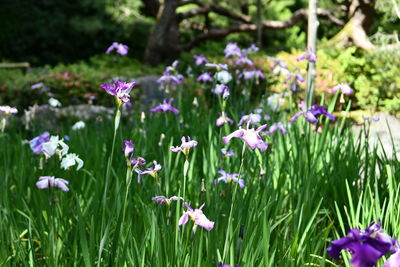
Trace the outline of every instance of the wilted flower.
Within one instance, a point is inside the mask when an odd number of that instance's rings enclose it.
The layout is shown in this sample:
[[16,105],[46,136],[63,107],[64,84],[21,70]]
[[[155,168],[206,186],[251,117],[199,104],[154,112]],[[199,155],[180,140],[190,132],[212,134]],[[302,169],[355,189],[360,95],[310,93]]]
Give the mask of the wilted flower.
[[189,211],[184,212],[180,219],[179,218],[178,226],[180,226],[187,223],[189,219],[193,220],[195,224],[209,231],[214,227],[214,222],[211,221],[203,214],[202,209],[204,207],[205,203],[198,209],[193,210],[186,201],[185,205],[188,210]]
[[342,238],[338,240],[333,241],[331,245],[327,250],[327,252],[333,259],[339,259],[341,249],[347,249],[352,255],[350,263],[357,267],[371,267],[375,265],[381,257],[391,250],[392,244],[392,240],[390,236],[383,232],[380,228],[380,224],[372,222],[365,230],[360,230],[355,228],[348,231],[348,236]]
[[253,124],[257,124],[261,122],[261,115],[259,114],[251,113],[247,115],[243,115],[240,120],[238,124],[238,126],[240,126],[244,123]]
[[206,57],[202,54],[198,55],[194,55],[193,57],[196,59],[195,62],[196,65],[200,65],[204,63],[208,63],[209,62]]
[[156,201],[157,204],[161,205],[165,203],[168,207],[169,207],[172,201],[183,200],[183,198],[182,197],[174,196],[170,198],[166,198],[165,196],[154,196],[156,197],[152,197],[152,200]]
[[70,183],[68,181],[61,178],[54,178],[54,176],[41,176],[36,184],[37,188],[42,189],[50,188],[52,187],[56,187],[60,189],[65,192],[68,192],[69,190],[70,189],[66,186]]
[[124,142],[124,147],[123,145],[122,151],[124,154],[126,158],[130,158],[134,151],[134,146],[132,141],[126,140]]
[[311,48],[308,48],[308,51],[305,52],[300,55],[296,60],[298,61],[305,60],[309,60],[307,61],[311,62],[315,63],[317,58],[317,56],[313,53]]
[[132,89],[136,84],[136,82],[126,82],[116,81],[113,85],[107,84],[103,84],[99,86],[105,89],[107,93],[116,97],[119,106],[120,105],[130,102],[130,93]]
[[229,83],[232,79],[232,75],[228,72],[226,70],[222,70],[222,71],[217,72],[215,75],[216,80],[219,82],[223,84],[225,84]]
[[72,126],[72,130],[75,130],[73,131],[79,130],[85,128],[85,122],[83,121],[79,121],[77,122]]
[[287,132],[284,126],[281,122],[276,123],[272,124],[267,133],[268,134],[272,134],[276,132],[278,130],[284,135],[288,134],[287,133]]
[[216,84],[215,88],[211,90],[212,93],[220,95],[225,99],[230,95],[229,88],[227,85],[223,84]]
[[213,80],[213,79],[210,74],[211,73],[205,72],[203,72],[196,80],[200,82],[212,82]]
[[233,149],[227,150],[226,148],[222,148],[221,151],[222,154],[226,157],[233,157],[234,155],[234,151]]
[[146,165],[146,160],[144,158],[140,157],[136,158],[131,158],[131,165],[137,167],[141,167],[145,165]]
[[145,171],[141,171],[141,170],[136,168],[135,170],[138,174],[138,183],[142,182],[141,181],[141,175],[148,174],[154,178],[155,179],[157,179],[158,175],[158,173],[162,168],[162,166],[161,165],[156,162],[158,161],[153,161],[154,166],[146,169]]
[[68,153],[69,147],[68,145],[63,142],[63,139],[60,140],[58,136],[51,136],[48,142],[42,143],[42,152],[45,154],[46,158],[50,158],[51,157],[56,153],[60,156],[60,158]]
[[16,108],[8,106],[0,106],[0,112],[1,112],[6,115],[13,114],[15,114],[19,111]]
[[178,115],[180,111],[171,105],[174,100],[175,99],[171,98],[167,101],[166,99],[163,100],[163,104],[161,104],[151,109],[151,112],[156,113],[154,112],[163,111],[164,113],[168,111],[172,111],[175,115]]
[[40,154],[42,151],[43,153],[42,146],[42,145],[50,140],[50,137],[49,132],[44,132],[44,133],[40,135],[35,137],[31,140],[29,141],[30,147],[34,154]]
[[192,141],[190,137],[186,137],[188,138],[188,141],[186,143],[186,139],[184,135],[181,139],[182,143],[181,146],[177,147],[175,147],[171,146],[170,150],[174,152],[179,152],[181,151],[185,156],[189,156],[188,155],[190,148],[196,147],[198,143],[197,141],[193,140]]
[[75,165],[76,164],[78,165],[77,168],[78,171],[83,165],[83,161],[74,153],[69,153],[71,154],[67,154],[62,160],[61,163],[61,167],[65,169],[66,170],[70,168],[70,167]]
[[238,46],[237,43],[229,42],[225,48],[224,51],[226,59],[227,58],[231,56],[238,57],[240,57],[242,55],[241,50]]
[[268,147],[268,143],[264,142],[259,134],[262,131],[268,126],[266,124],[259,127],[255,130],[253,129],[255,128],[248,129],[244,129],[240,128],[240,129],[235,131],[227,136],[222,137],[222,141],[226,146],[232,138],[239,138],[241,139],[252,149],[258,148],[261,152],[264,152]]
[[336,86],[329,90],[329,93],[336,93],[339,89],[342,93],[343,94],[350,95],[354,92],[352,88],[351,89],[348,83],[341,82],[340,84]]
[[227,123],[233,124],[233,120],[226,116],[225,113],[226,112],[222,112],[220,117],[216,120],[216,126],[220,127],[221,126]]
[[314,124],[318,122],[318,118],[322,115],[327,117],[330,119],[329,120],[333,121],[335,120],[335,116],[330,113],[328,113],[326,107],[317,105],[313,105],[311,108],[311,109],[305,111],[301,111],[296,114],[291,118],[291,122],[295,122],[298,118],[299,117],[303,115],[309,123]]
[[61,107],[62,105],[60,101],[54,98],[50,98],[48,101],[50,106],[53,107]]
[[240,188],[242,189],[245,187],[243,179],[239,179],[240,175],[236,173],[228,173],[223,170],[218,170],[218,173],[222,176],[214,180],[214,184],[216,184],[222,181],[222,182],[227,183],[232,183],[230,182],[238,183]]
[[106,50],[105,54],[109,54],[111,51],[116,50],[116,52],[122,56],[125,56],[128,52],[128,46],[121,43],[113,42],[111,46]]

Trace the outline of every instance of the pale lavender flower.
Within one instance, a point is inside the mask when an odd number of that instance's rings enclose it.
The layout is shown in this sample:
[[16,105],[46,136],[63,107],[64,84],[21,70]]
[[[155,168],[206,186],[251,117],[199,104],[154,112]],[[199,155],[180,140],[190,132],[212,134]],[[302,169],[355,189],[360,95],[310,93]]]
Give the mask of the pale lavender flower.
[[105,54],[109,54],[111,51],[116,50],[116,52],[122,56],[125,56],[128,52],[128,46],[120,43],[115,42],[106,50]]
[[276,132],[278,130],[284,135],[288,134],[287,133],[287,132],[284,126],[281,122],[276,123],[272,124],[267,133],[268,134],[272,134]]
[[228,173],[223,170],[218,170],[218,173],[222,176],[214,180],[214,184],[216,184],[220,182],[228,183],[235,182],[233,183],[238,183],[240,188],[242,189],[245,187],[243,178],[242,180],[238,178],[242,176],[237,173]]
[[154,196],[156,197],[152,197],[152,201],[153,200],[158,204],[160,205],[165,204],[169,207],[172,202],[172,201],[176,201],[180,199],[181,200],[183,201],[183,198],[181,197],[175,196],[168,198],[167,198],[164,196]]
[[134,151],[134,147],[133,142],[128,140],[124,140],[124,145],[122,149],[122,151],[124,154],[126,158],[130,158],[132,155]]
[[189,205],[189,204],[185,202],[185,205],[188,210],[189,211],[184,212],[180,219],[179,218],[178,226],[180,226],[186,224],[189,220],[189,218],[194,221],[195,224],[209,231],[213,229],[215,223],[211,221],[203,214],[202,209],[203,208],[205,204],[202,204],[199,209],[197,209],[193,210]]
[[65,192],[68,192],[69,190],[70,189],[66,186],[70,183],[66,180],[61,178],[56,178],[53,176],[41,176],[36,184],[37,188],[42,189],[50,188],[52,187],[56,187],[60,189]]
[[33,84],[31,87],[31,89],[36,89],[41,88],[45,86],[43,82],[38,82],[40,83]]
[[255,70],[248,70],[242,71],[244,72],[239,75],[239,78],[244,78],[245,80],[260,79],[265,79],[265,75],[263,74],[261,70],[257,69]]
[[233,149],[227,150],[226,148],[222,148],[221,151],[222,154],[226,157],[233,157],[234,155],[234,151]]
[[255,52],[259,51],[259,49],[255,44],[251,44],[248,48],[244,49],[241,50],[242,54],[242,55],[246,55],[247,57],[247,55],[252,53]]
[[226,59],[227,58],[231,56],[238,57],[240,57],[242,55],[241,50],[238,46],[237,43],[229,42],[225,48],[224,51]]
[[391,252],[392,254],[382,266],[383,267],[399,267],[400,265],[400,245],[397,239],[395,238],[392,239],[392,243]]
[[235,63],[236,65],[240,65],[244,64],[249,66],[251,66],[249,67],[254,66],[254,64],[249,58],[245,56],[241,56]]
[[277,58],[269,56],[265,57],[269,60],[274,61],[274,63],[271,67],[271,69],[276,69],[274,68],[278,66],[283,69],[287,69],[288,68],[286,63],[283,61]]
[[312,49],[310,48],[309,47],[308,51],[307,51],[303,53],[296,59],[297,61],[306,60],[310,62],[311,62],[315,63],[317,58],[316,54],[312,52]]
[[313,105],[311,108],[311,109],[305,111],[301,111],[296,114],[291,118],[291,122],[295,122],[299,117],[303,115],[309,123],[314,124],[318,122],[318,119],[321,115],[325,116],[329,118],[329,120],[333,121],[335,120],[335,116],[327,111],[326,107],[317,105]]
[[261,115],[259,114],[251,113],[247,115],[243,115],[240,120],[238,124],[238,126],[240,126],[244,123],[253,124],[257,124],[261,122]]
[[131,165],[135,167],[141,167],[146,165],[146,161],[145,159],[141,157],[136,158],[132,157],[134,158],[131,158]]
[[168,73],[176,71],[177,67],[179,63],[179,62],[180,61],[176,60],[170,65],[172,66],[167,66],[165,72],[169,72]]
[[175,147],[171,146],[170,150],[174,152],[181,152],[186,156],[188,156],[188,154],[191,148],[196,147],[198,143],[197,141],[193,140],[188,136],[188,140],[186,143],[186,139],[184,135],[181,139],[182,143],[181,146],[177,147],[179,146]]
[[264,130],[267,126],[266,124],[259,127],[255,130],[254,128],[248,129],[244,129],[240,128],[232,133],[226,136],[222,137],[222,141],[226,146],[232,138],[239,138],[241,139],[252,149],[258,148],[261,152],[264,152],[268,147],[268,143],[264,142],[260,136],[260,132]]
[[196,80],[200,82],[212,82],[213,80],[213,79],[210,73],[208,72],[203,72]]
[[211,68],[215,68],[217,71],[226,70],[224,71],[228,70],[228,65],[226,64],[220,64],[212,63],[208,63],[206,64],[205,65],[205,66]]
[[329,93],[335,93],[339,90],[340,90],[342,94],[350,95],[353,94],[354,90],[351,88],[350,87],[348,83],[341,82],[340,84],[336,86],[329,90]]
[[8,106],[0,106],[0,112],[1,112],[6,115],[13,114],[15,114],[19,111],[16,108]]
[[163,101],[163,103],[151,109],[150,111],[154,113],[160,111],[164,112],[164,113],[168,111],[172,111],[175,115],[178,115],[180,111],[171,105],[174,100],[175,99],[171,98],[167,101],[165,98]]
[[34,154],[39,154],[43,152],[43,150],[42,145],[50,140],[50,137],[49,132],[44,132],[44,133],[40,135],[35,137],[31,140],[29,141],[30,147]]
[[224,84],[216,84],[215,88],[210,91],[215,94],[220,95],[225,99],[230,95],[229,88],[229,87]]
[[206,63],[208,63],[209,62],[206,57],[202,54],[198,55],[194,55],[193,57],[196,59],[195,62],[196,65],[200,65]]
[[220,116],[216,121],[216,126],[220,127],[221,126],[227,123],[233,124],[233,120],[226,116],[225,113],[226,112],[222,112]]
[[99,86],[105,89],[107,93],[116,97],[118,101],[119,104],[124,104],[129,102],[130,100],[130,93],[132,89],[136,84],[136,82],[126,82],[116,81],[113,85],[107,84],[103,84]]
[[176,75],[173,75],[169,72],[165,71],[162,76],[157,80],[157,83],[166,84],[181,84],[184,78],[183,76],[179,74],[175,76]]
[[161,165],[156,162],[158,161],[153,161],[154,166],[146,169],[145,171],[144,171],[139,170],[141,169],[135,168],[135,172],[139,173],[138,174],[138,183],[142,182],[141,181],[141,175],[143,175],[147,174],[151,176],[155,179],[157,179],[158,175],[158,173],[162,168],[162,166]]

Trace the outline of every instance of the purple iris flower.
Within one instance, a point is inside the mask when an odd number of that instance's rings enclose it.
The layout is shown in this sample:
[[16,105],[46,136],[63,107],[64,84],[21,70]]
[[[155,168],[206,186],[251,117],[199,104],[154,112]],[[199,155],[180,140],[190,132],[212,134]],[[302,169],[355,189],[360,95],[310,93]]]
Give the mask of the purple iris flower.
[[285,80],[285,82],[289,82],[290,80],[290,88],[292,92],[296,92],[298,91],[300,87],[299,82],[304,82],[305,80],[301,74],[297,73],[292,73],[288,75],[288,76]]
[[226,148],[222,148],[221,151],[222,154],[226,157],[233,157],[234,155],[234,151],[233,149],[227,150]]
[[42,189],[50,188],[52,187],[56,187],[60,189],[65,192],[68,192],[69,190],[70,189],[66,186],[70,183],[68,181],[61,178],[54,178],[54,176],[41,176],[36,184],[37,188]]
[[300,116],[304,115],[304,116],[308,122],[312,124],[316,124],[318,122],[318,118],[322,115],[327,117],[330,119],[329,120],[333,121],[335,120],[335,116],[330,113],[328,113],[326,107],[317,105],[313,105],[310,110],[305,111],[301,111],[296,114],[291,118],[291,122],[295,122]]
[[162,166],[161,165],[156,162],[158,161],[153,161],[154,166],[146,169],[145,171],[141,171],[141,170],[136,168],[135,171],[136,172],[138,173],[138,183],[142,182],[141,181],[141,175],[149,174],[151,176],[155,179],[157,179],[158,175],[158,173],[162,168]]
[[267,133],[268,134],[272,134],[276,132],[278,130],[284,135],[288,134],[287,133],[287,132],[283,124],[279,122],[277,123],[272,124]]
[[116,50],[116,52],[122,56],[125,56],[128,52],[128,46],[126,45],[115,42],[106,50],[105,54],[109,54],[111,51]]
[[202,54],[198,55],[194,55],[193,57],[196,59],[195,62],[196,65],[200,65],[206,63],[208,63],[209,62],[206,57]]
[[331,246],[327,249],[327,253],[334,259],[339,259],[341,249],[347,249],[352,255],[350,263],[357,267],[373,267],[381,257],[391,250],[392,246],[392,240],[390,236],[383,232],[380,228],[380,224],[372,222],[365,230],[360,230],[355,228],[348,231],[348,236],[339,239],[332,242]]
[[244,49],[241,50],[241,51],[243,55],[247,55],[251,53],[259,51],[259,49],[255,44],[251,44],[248,48]]
[[184,203],[188,211],[184,212],[180,219],[179,218],[178,226],[180,226],[186,224],[189,220],[189,218],[194,221],[195,224],[209,231],[213,229],[215,223],[211,221],[203,214],[202,209],[204,207],[205,203],[201,205],[199,209],[197,209],[193,210],[189,205],[187,202]]
[[42,149],[42,144],[47,142],[51,139],[50,138],[49,132],[44,132],[44,133],[36,137],[29,141],[30,147],[34,154],[39,154],[44,151]]
[[227,71],[228,69],[228,65],[226,64],[220,64],[212,63],[208,63],[204,66],[212,68],[216,68],[217,71],[221,71],[223,70]]
[[165,99],[164,98],[163,103],[151,109],[151,112],[156,113],[154,112],[163,111],[164,113],[168,111],[172,111],[175,115],[178,115],[180,111],[171,105],[174,100],[174,98],[170,98],[168,101]]
[[339,89],[342,93],[343,94],[349,95],[353,94],[354,90],[350,87],[348,83],[341,82],[340,84],[336,86],[329,90],[329,93],[336,93]]
[[221,126],[227,123],[233,124],[233,120],[226,116],[225,112],[222,112],[220,116],[216,121],[216,126],[220,127]]
[[105,89],[107,93],[116,97],[119,99],[119,103],[124,104],[129,102],[130,100],[130,92],[132,89],[136,84],[136,82],[126,82],[116,81],[113,85],[107,84],[103,84],[99,86]]
[[140,157],[136,158],[131,158],[131,165],[137,167],[141,167],[145,165],[146,165],[146,160],[144,158]]
[[192,148],[197,146],[198,142],[194,140],[190,140],[192,139],[188,136],[188,140],[187,142],[185,137],[184,135],[181,139],[182,143],[181,146],[177,147],[179,146],[175,147],[171,146],[170,150],[173,152],[180,152],[184,153],[185,156],[188,156],[189,150]]
[[211,90],[212,93],[220,95],[225,99],[230,95],[229,91],[229,87],[227,85],[223,84],[216,84],[215,88]]
[[259,127],[255,130],[253,129],[255,128],[247,129],[243,129],[241,128],[235,131],[227,136],[222,137],[222,141],[226,146],[232,138],[239,138],[241,139],[252,149],[258,148],[261,152],[264,152],[268,147],[268,143],[264,142],[260,136],[260,132],[264,130],[267,126],[266,124]]
[[181,197],[175,196],[168,198],[167,198],[164,196],[154,196],[156,197],[152,197],[152,201],[153,200],[158,204],[160,205],[165,204],[169,207],[172,201],[183,200],[183,198]]
[[224,51],[226,59],[227,58],[231,56],[238,57],[240,57],[242,55],[241,50],[238,46],[237,43],[229,42],[225,48]]
[[232,183],[230,182],[238,183],[240,188],[242,189],[245,187],[243,179],[239,179],[240,175],[236,173],[228,173],[223,170],[218,170],[218,173],[222,176],[214,180],[214,184],[216,184],[222,181],[222,182],[227,183]]
[[18,112],[17,108],[8,106],[0,106],[0,112],[4,113],[6,115],[12,114],[16,114]]
[[244,123],[251,124],[256,124],[261,122],[261,115],[259,114],[251,113],[247,115],[243,115],[240,120],[238,124],[238,126],[240,126]]
[[308,51],[305,52],[300,55],[296,60],[299,61],[304,60],[308,60],[310,62],[316,63],[316,61],[317,57],[315,53],[313,53],[311,48],[309,48]]
[[240,65],[244,64],[249,66],[251,66],[249,67],[254,66],[254,64],[249,58],[245,56],[241,56],[235,63],[236,65]]
[[183,81],[184,77],[181,75],[180,74],[176,75],[177,76],[170,74],[172,73],[165,71],[162,76],[157,80],[157,83],[166,84],[166,83],[177,84],[181,84]]
[[[232,267],[232,266],[228,264],[224,264],[221,262],[219,262],[218,267]],[[234,267],[241,267],[238,265],[234,265]]]
[[124,142],[124,146],[122,150],[122,151],[124,154],[126,158],[130,158],[132,155],[134,151],[134,146],[132,141],[126,140]]
[[212,82],[213,80],[213,79],[210,73],[208,72],[203,72],[196,80],[200,82]]

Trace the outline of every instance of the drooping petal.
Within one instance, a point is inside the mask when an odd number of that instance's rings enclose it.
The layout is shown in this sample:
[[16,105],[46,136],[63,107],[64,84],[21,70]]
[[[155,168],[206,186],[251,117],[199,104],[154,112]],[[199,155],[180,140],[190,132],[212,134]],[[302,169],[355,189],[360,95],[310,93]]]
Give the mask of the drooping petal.
[[187,223],[189,219],[189,214],[188,212],[184,212],[184,213],[180,218],[178,223],[178,227],[179,226],[183,225]]
[[222,137],[222,140],[225,145],[227,145],[232,138],[240,138],[244,135],[245,131],[244,129],[240,129],[238,130],[237,130],[233,132],[227,136]]
[[215,223],[211,221],[201,212],[202,213],[196,213],[195,222],[195,224],[209,231],[213,229]]

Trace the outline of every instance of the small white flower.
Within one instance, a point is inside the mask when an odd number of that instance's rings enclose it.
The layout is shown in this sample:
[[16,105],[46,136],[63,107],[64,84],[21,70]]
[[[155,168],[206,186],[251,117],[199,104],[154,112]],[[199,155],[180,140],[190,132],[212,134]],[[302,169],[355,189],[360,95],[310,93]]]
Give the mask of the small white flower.
[[[68,145],[63,142],[63,139],[59,140],[59,137],[57,136],[51,136],[49,141],[45,143],[42,144],[42,148],[43,152],[47,158],[49,158],[53,156],[56,152],[61,157],[68,153],[69,147]],[[61,146],[61,149],[59,149],[59,146]]]
[[222,71],[220,71],[215,74],[215,77],[220,83],[225,84],[226,84],[232,80],[232,75],[228,72],[224,70]]
[[70,168],[70,167],[75,165],[76,164],[78,165],[77,168],[78,171],[83,165],[84,164],[82,160],[74,153],[69,153],[71,154],[67,154],[62,160],[61,163],[61,167],[65,169],[66,170]]
[[61,107],[61,102],[58,100],[54,98],[50,98],[48,101],[50,106],[53,107]]
[[79,121],[77,122],[72,126],[72,130],[75,130],[73,131],[79,130],[85,128],[85,122],[83,121]]

